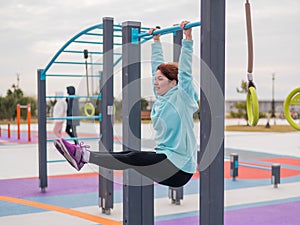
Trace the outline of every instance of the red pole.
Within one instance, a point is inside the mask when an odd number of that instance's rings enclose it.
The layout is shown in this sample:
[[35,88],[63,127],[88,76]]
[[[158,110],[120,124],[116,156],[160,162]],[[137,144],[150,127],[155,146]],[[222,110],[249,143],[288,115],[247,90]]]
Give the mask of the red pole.
[[21,115],[20,110],[20,104],[17,104],[17,136],[19,141],[20,139],[20,115],[21,117],[20,113]]
[[8,138],[10,138],[10,121],[8,121]]
[[31,118],[31,106],[29,103],[27,106],[27,115],[28,129],[28,140],[30,143],[31,139],[31,132],[30,128]]

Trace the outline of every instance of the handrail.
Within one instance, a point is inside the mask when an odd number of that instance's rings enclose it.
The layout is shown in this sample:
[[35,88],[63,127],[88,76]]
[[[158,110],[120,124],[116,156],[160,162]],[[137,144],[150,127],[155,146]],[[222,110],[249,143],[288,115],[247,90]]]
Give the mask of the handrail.
[[[154,35],[161,34],[161,35],[170,33],[175,32],[182,29],[181,28],[180,25],[176,25],[174,26],[162,29],[158,29],[153,31],[152,35],[147,32],[140,33],[135,37],[138,38],[142,38]],[[199,20],[198,22],[194,22],[186,24],[184,27],[184,29],[187,29],[198,26],[201,26],[201,22]]]

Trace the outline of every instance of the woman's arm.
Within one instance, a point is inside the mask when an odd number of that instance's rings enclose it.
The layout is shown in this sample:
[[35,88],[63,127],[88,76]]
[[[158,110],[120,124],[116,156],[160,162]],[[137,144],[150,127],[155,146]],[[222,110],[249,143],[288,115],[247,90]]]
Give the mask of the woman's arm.
[[[154,44],[153,42],[151,46],[152,48],[151,62],[152,66],[152,84],[154,84],[154,80],[157,68],[160,64],[164,63],[163,53],[162,48],[162,46],[160,42],[160,35],[153,35]],[[158,28],[153,28],[149,30],[149,33],[152,34],[152,32]],[[156,96],[156,92],[154,87],[153,85],[153,90]]]
[[157,68],[157,67],[163,63],[164,63],[163,53],[162,48],[162,46],[160,42],[155,42],[151,44],[152,48],[152,53],[151,57],[152,69],[152,76],[155,76]]
[[182,40],[182,46],[181,53],[179,61],[178,76],[178,85],[182,87],[187,93],[190,97],[198,98],[198,97],[193,84],[192,69],[193,48],[192,32],[192,28],[186,29],[184,29],[184,25],[190,22],[186,21],[183,21],[180,25],[180,26],[183,30],[184,36],[185,34],[185,38],[186,39]]
[[182,40],[182,47],[180,56],[179,60],[178,71],[178,83],[181,87],[185,89],[185,87],[189,86],[192,81],[193,77],[192,76],[192,66],[193,46],[193,41],[191,40]]
[[[156,70],[159,65],[163,63],[164,63],[163,53],[162,48],[162,46],[160,42],[160,36],[159,34],[157,35],[153,35],[153,39],[154,43],[152,43],[152,53],[151,57],[152,67],[152,75],[155,76]],[[152,34],[154,30],[158,29],[158,27],[156,28],[152,28],[149,30],[149,34]]]

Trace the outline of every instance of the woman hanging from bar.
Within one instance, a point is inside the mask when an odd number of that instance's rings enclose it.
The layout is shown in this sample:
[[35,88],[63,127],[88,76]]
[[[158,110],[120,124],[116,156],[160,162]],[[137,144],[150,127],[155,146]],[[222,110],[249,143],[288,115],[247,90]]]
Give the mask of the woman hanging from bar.
[[[79,170],[87,163],[91,163],[109,169],[118,170],[133,169],[145,176],[160,184],[174,187],[178,187],[182,186],[188,182],[196,171],[197,163],[197,144],[193,129],[194,128],[193,115],[198,109],[198,95],[193,85],[192,68],[193,43],[192,36],[192,28],[184,29],[184,26],[189,22],[183,21],[180,25],[185,37],[182,41],[182,46],[179,64],[173,63],[164,63],[163,56],[162,47],[159,34],[153,35],[152,52],[152,62],[153,88],[156,99],[152,109],[151,116],[154,129],[156,132],[155,138],[156,144],[155,151],[147,151],[131,150],[120,152],[97,152],[89,150],[89,146],[72,144],[63,139],[56,139],[54,144],[56,148],[67,160],[75,169]],[[149,30],[150,35],[157,28],[153,28]]]

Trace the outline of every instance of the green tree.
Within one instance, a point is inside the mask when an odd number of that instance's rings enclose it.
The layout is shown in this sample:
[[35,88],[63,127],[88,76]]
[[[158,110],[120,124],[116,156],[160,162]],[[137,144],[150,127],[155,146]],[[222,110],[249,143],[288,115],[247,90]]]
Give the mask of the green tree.
[[8,89],[6,93],[6,95],[3,99],[1,110],[3,117],[0,118],[2,119],[7,119],[11,120],[12,119],[14,120],[16,117],[16,106],[20,100],[23,96],[23,91],[13,84],[11,89]]
[[198,110],[193,114],[193,118],[197,120],[201,119],[200,118],[200,100],[197,101],[198,105]]
[[[238,111],[232,111],[230,112],[230,116],[236,118],[245,118],[245,119],[247,122],[248,125],[247,109],[246,108],[246,101],[236,101],[233,108],[234,108]],[[246,81],[242,80],[241,82],[241,86],[238,88],[236,88],[237,93],[246,94],[248,93],[248,85]]]
[[46,107],[46,111],[48,115],[53,116],[49,114],[51,114],[51,108],[52,110],[57,101],[55,98],[54,100],[51,100],[47,103]]
[[[13,84],[11,88],[7,90],[6,95],[5,97],[0,97],[0,119],[4,119],[13,120],[16,118],[16,108],[17,104],[24,105],[31,104],[31,113],[32,117],[35,117],[36,115],[37,106],[37,102],[35,98],[31,97],[26,97],[21,89],[17,87],[17,86]],[[26,111],[25,110],[21,110],[21,118],[26,119],[27,115]]]
[[149,103],[148,102],[145,98],[141,98],[141,110],[144,111],[148,111],[147,106],[148,108]]
[[114,111],[115,109],[114,119],[117,121],[122,121],[122,100],[120,100],[114,99]]
[[238,111],[232,111],[230,112],[230,116],[234,118],[245,118],[247,120],[246,103],[245,101],[238,101],[233,104],[235,105],[230,107],[233,108],[234,108]]
[[247,94],[248,92],[248,85],[246,81],[243,80],[242,79],[241,84],[240,88],[236,88],[237,92],[243,94]]
[[[32,97],[28,97],[30,96],[26,97],[23,97],[20,99],[18,104],[22,105],[26,105],[30,104],[31,110],[31,117],[36,117],[37,115],[37,102],[36,98]],[[21,110],[21,118],[23,119],[27,119],[27,114],[26,110]]]
[[11,96],[7,96],[5,97],[1,97],[0,102],[0,118],[1,120],[5,119],[9,119],[10,120],[15,118],[16,116],[16,103],[17,101]]

